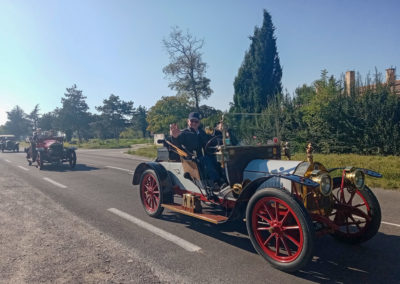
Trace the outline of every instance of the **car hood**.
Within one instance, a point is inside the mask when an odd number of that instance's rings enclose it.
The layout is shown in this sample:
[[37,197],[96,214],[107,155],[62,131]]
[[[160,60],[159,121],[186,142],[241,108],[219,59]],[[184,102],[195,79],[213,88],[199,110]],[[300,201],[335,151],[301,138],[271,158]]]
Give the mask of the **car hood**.
[[56,143],[60,144],[61,143],[56,140],[50,139],[52,140],[45,140],[36,146],[38,147],[49,148],[50,146],[51,145],[55,143]]
[[[251,181],[263,177],[276,174],[293,174],[299,165],[303,162],[300,161],[274,160],[257,159],[252,161],[248,164],[244,170],[243,175],[243,180],[247,179]],[[265,183],[263,186],[267,187],[271,186],[276,187],[283,187],[290,188],[290,181],[284,179],[278,178],[274,178]]]

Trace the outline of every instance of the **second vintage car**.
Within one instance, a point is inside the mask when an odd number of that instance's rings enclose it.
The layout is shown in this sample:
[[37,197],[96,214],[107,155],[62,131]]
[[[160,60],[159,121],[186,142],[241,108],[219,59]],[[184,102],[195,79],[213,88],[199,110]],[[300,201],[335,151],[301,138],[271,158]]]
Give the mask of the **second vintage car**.
[[36,134],[30,138],[30,144],[29,148],[25,149],[27,160],[29,165],[32,165],[32,163],[36,162],[39,169],[43,169],[45,163],[49,163],[58,165],[68,161],[70,168],[75,168],[77,159],[75,149],[75,147],[64,147],[63,136],[57,136],[50,132],[41,132]]

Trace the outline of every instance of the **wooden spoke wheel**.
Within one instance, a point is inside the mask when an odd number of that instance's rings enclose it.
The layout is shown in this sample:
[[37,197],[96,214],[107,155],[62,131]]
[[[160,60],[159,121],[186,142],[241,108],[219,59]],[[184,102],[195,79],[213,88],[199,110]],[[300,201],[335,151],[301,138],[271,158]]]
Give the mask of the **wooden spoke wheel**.
[[153,217],[159,217],[164,209],[161,205],[163,200],[162,199],[161,187],[156,174],[154,171],[149,169],[143,172],[141,177],[139,187],[140,185],[140,196],[142,204],[147,214]]
[[309,215],[303,205],[286,191],[282,189],[269,188],[260,190],[252,196],[247,207],[246,214],[246,224],[251,241],[257,252],[261,255],[275,267],[281,270],[288,271],[294,271],[299,269],[305,265],[310,259],[312,255],[314,243],[314,230],[312,222]]
[[36,159],[37,165],[40,170],[42,170],[44,166],[44,163],[42,158],[42,154],[39,152],[38,151]]
[[75,167],[76,166],[77,156],[76,158],[76,153],[75,151],[71,151],[69,155],[69,164],[71,169]]
[[330,218],[340,228],[331,235],[335,238],[340,241],[354,244],[364,242],[375,236],[379,229],[381,221],[381,211],[379,203],[371,190],[365,185],[363,189],[359,190],[351,186],[346,185],[343,190],[342,194],[340,190],[341,178],[335,178],[333,182],[334,187],[333,191],[334,205],[334,209],[331,214]]

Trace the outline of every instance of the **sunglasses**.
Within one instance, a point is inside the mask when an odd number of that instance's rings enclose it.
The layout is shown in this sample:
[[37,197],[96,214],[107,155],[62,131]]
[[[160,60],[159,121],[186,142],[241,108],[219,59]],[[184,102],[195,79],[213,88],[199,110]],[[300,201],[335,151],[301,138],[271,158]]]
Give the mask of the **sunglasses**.
[[199,123],[199,120],[191,119],[193,120],[190,120],[191,123]]

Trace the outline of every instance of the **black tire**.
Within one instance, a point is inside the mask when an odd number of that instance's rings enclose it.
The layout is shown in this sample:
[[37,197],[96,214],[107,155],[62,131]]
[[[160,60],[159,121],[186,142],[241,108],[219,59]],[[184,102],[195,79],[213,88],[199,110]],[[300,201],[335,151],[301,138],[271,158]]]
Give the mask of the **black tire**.
[[274,267],[280,270],[290,272],[298,270],[305,266],[309,262],[313,255],[315,233],[312,221],[308,213],[302,204],[288,192],[284,189],[272,188],[267,188],[257,191],[251,198],[246,209],[246,224],[250,239],[257,252]]
[[42,170],[44,166],[44,163],[42,157],[42,155],[39,151],[37,154],[36,160],[39,170]]
[[[334,223],[339,226],[339,230],[337,230],[331,235],[339,241],[351,244],[358,244],[367,241],[377,234],[379,230],[381,222],[381,209],[378,201],[376,197],[369,187],[365,186],[362,190],[355,189],[348,186],[344,188],[346,207],[343,206],[343,202],[340,201],[340,197],[338,193],[340,190],[341,178],[333,178],[333,191],[335,204],[333,214],[331,218]],[[355,204],[358,206],[353,206]]]
[[158,218],[162,213],[164,209],[161,205],[163,203],[163,199],[162,190],[158,178],[156,174],[153,170],[149,169],[143,172],[140,179],[139,188],[139,192],[141,201],[146,213],[151,217]]
[[77,156],[76,158],[76,153],[75,151],[71,151],[69,155],[69,164],[71,169],[75,167],[76,166]]

